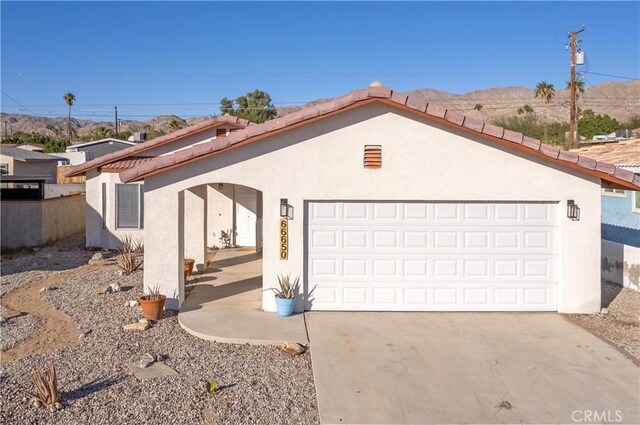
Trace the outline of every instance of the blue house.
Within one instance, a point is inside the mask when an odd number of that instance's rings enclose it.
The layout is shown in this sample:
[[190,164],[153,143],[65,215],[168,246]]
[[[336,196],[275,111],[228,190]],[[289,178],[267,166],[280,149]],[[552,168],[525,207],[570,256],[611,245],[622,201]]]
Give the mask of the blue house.
[[[603,279],[635,290],[640,290],[640,192],[615,189],[603,189],[601,207],[602,261],[601,267]],[[640,175],[640,139],[634,139],[621,142],[595,146],[579,149],[579,153],[599,161],[609,162]]]

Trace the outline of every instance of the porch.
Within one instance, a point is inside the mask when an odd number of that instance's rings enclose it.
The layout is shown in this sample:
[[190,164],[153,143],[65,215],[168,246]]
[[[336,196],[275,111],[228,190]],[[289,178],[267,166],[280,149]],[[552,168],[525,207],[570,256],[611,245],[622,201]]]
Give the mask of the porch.
[[189,333],[197,337],[207,340],[230,343],[265,345],[281,345],[286,342],[308,343],[304,314],[298,314],[285,318],[273,312],[262,311],[262,254],[254,250],[238,249],[226,249],[218,251],[213,260],[208,262],[206,270],[197,277],[198,281],[182,305],[178,317],[180,325]]

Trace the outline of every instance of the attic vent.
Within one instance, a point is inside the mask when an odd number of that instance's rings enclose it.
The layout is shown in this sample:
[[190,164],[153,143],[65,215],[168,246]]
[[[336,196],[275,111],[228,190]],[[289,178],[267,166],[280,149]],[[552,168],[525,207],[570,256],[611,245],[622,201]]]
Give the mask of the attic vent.
[[365,145],[364,152],[364,168],[377,169],[381,168],[382,164],[382,149],[381,145]]
[[225,137],[227,134],[227,130],[224,128],[219,128],[217,129],[216,130],[216,137]]

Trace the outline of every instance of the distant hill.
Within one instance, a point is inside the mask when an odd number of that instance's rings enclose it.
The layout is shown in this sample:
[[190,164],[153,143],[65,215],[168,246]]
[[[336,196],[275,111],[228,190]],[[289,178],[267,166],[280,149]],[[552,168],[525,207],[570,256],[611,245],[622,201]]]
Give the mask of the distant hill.
[[[472,117],[486,121],[492,121],[502,117],[515,115],[518,108],[528,103],[540,118],[550,121],[568,121],[569,111],[569,90],[557,90],[556,95],[549,105],[545,105],[541,99],[535,99],[533,89],[522,87],[495,87],[461,94],[455,94],[427,88],[413,90],[407,93],[419,98],[438,103],[451,109],[459,110]],[[628,121],[632,116],[640,115],[640,79],[626,82],[605,82],[595,86],[586,88],[585,92],[579,96],[578,106],[583,109],[591,109],[600,114],[608,114],[621,122]],[[59,127],[64,131],[66,124],[66,117],[50,118],[30,115],[1,113],[1,120],[13,131],[48,133],[47,125]],[[160,115],[145,121],[122,120],[121,131],[143,131],[147,128],[169,132],[169,122],[174,118],[188,124],[196,123],[206,118],[200,117],[183,119],[173,115]],[[113,129],[113,122],[72,119],[72,124],[80,136],[87,135],[94,127],[102,125]],[[317,99],[305,105],[278,107],[279,116],[294,112],[305,106],[320,103],[331,99]],[[473,109],[477,105],[481,106],[480,111]]]

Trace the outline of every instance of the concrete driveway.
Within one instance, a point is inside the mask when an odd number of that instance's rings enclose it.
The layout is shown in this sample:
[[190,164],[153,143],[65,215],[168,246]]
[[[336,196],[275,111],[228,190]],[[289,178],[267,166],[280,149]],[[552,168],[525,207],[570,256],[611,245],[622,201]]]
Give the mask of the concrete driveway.
[[309,312],[307,317],[312,359],[322,424],[384,424],[527,423],[640,423],[640,369],[612,347],[558,314],[496,313],[397,313]]

